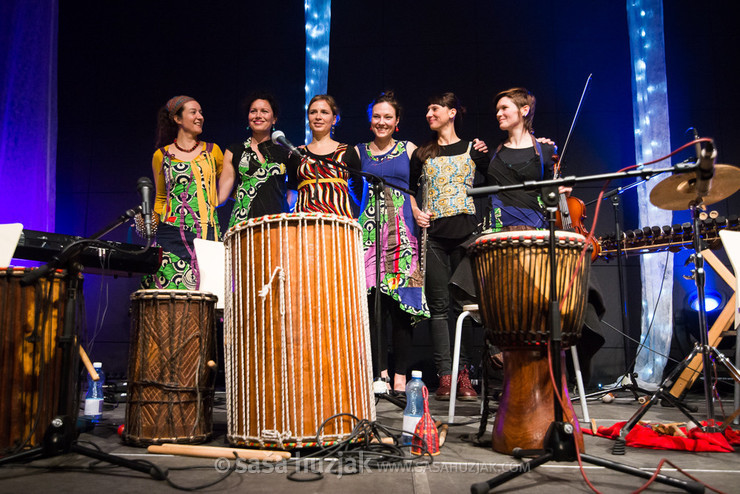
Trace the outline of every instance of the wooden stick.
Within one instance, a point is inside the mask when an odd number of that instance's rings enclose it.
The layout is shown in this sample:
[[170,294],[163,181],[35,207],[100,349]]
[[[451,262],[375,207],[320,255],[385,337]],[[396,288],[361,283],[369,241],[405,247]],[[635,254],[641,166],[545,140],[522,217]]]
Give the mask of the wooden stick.
[[83,347],[78,345],[79,350],[79,354],[82,362],[91,376],[93,381],[99,381],[99,376],[85,351]]
[[151,445],[147,449],[150,453],[179,455],[209,458],[219,458],[223,457],[233,459],[235,452],[241,459],[252,459],[266,461],[279,461],[284,459],[288,459],[292,456],[286,451],[251,450],[251,449],[190,445],[180,444],[164,444],[162,445]]

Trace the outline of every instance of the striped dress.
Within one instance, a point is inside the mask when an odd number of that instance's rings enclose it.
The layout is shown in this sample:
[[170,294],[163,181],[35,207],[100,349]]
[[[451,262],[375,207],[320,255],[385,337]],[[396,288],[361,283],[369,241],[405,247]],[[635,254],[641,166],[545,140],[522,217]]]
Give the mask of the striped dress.
[[[295,207],[295,212],[316,212],[332,214],[354,218],[352,206],[353,198],[350,189],[350,173],[333,165],[334,163],[354,169],[360,169],[359,157],[353,148],[349,148],[347,144],[340,144],[333,153],[326,155],[317,155],[306,149],[306,156],[302,158],[296,172],[297,186],[298,195]],[[355,178],[353,182],[362,184],[362,179]],[[354,202],[359,203],[356,194]]]

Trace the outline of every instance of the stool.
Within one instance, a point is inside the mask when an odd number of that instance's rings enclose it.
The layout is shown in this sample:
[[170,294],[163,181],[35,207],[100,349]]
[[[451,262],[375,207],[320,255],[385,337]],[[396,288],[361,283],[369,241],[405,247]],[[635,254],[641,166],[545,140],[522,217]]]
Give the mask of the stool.
[[[459,373],[459,362],[462,328],[465,317],[472,317],[477,323],[481,322],[478,304],[463,305],[463,311],[457,318],[454,344],[451,383],[450,401],[448,411],[448,424],[454,423],[458,373]],[[577,383],[580,403],[582,408],[585,422],[590,424],[590,419],[588,411],[580,366],[575,345],[571,346],[571,355],[573,360]]]
[[481,322],[480,317],[479,308],[477,304],[463,305],[463,311],[457,318],[454,344],[451,380],[449,409],[448,410],[448,423],[454,423],[455,406],[457,389],[457,384],[459,369],[459,360],[460,354],[461,336],[464,319],[469,316],[479,323]]

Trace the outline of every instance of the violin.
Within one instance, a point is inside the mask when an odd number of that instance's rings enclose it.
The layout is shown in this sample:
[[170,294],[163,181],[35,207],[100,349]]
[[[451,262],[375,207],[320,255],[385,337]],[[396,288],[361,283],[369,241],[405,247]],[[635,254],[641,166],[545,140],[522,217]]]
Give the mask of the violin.
[[[573,231],[588,238],[589,233],[584,224],[585,216],[585,205],[583,201],[573,196],[567,197],[562,192],[559,196],[558,210],[556,217],[556,228],[563,230]],[[601,251],[601,246],[595,238],[591,236],[590,243],[593,248],[591,255],[592,262],[597,259]],[[555,167],[555,177],[559,176],[559,160]]]

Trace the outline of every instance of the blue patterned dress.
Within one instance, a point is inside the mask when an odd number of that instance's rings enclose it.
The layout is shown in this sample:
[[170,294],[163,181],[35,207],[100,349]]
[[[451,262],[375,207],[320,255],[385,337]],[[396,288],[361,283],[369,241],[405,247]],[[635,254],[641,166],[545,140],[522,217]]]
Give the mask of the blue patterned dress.
[[[380,291],[395,300],[403,311],[407,312],[415,320],[430,317],[423,291],[423,280],[420,269],[418,248],[417,229],[408,194],[386,186],[380,197],[381,209],[380,214],[381,224],[380,231],[382,260],[380,264],[381,276]],[[373,157],[368,148],[369,144],[358,144],[363,171],[383,177],[389,184],[409,189],[409,159],[406,148],[408,141],[397,141],[396,145],[387,154]],[[373,188],[369,187],[367,206],[360,217],[360,222],[363,227],[363,244],[365,256],[366,276],[368,292],[376,285],[376,248],[375,244],[378,230],[375,218],[376,199]]]

